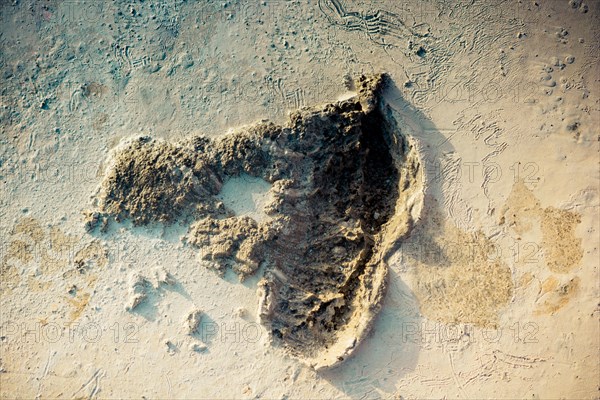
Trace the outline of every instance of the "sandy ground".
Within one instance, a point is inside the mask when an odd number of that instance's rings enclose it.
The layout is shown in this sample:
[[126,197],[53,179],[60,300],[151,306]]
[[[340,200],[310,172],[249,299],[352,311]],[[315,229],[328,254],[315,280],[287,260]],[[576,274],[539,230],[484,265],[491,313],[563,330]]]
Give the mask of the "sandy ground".
[[[242,2],[1,0],[0,211],[0,398],[321,398],[597,398],[599,381],[598,264],[599,227],[600,3],[596,1],[389,1],[330,0]],[[181,241],[189,226],[184,223],[135,227],[128,221],[110,227],[107,233],[86,233],[82,213],[90,208],[111,150],[124,138],[141,133],[174,141],[196,134],[216,136],[261,119],[284,122],[290,109],[329,102],[348,95],[345,82],[361,73],[388,72],[394,84],[384,92],[418,143],[427,180],[426,203],[420,223],[389,263],[390,273],[386,301],[370,335],[353,357],[334,370],[317,373],[270,345],[264,327],[258,323],[256,288],[260,273],[241,283],[232,273],[221,277],[197,264],[198,252]],[[260,219],[269,184],[243,177],[226,185],[221,195],[234,211]],[[132,311],[126,308],[137,279],[146,278],[148,302]],[[196,310],[203,311],[197,331],[190,335],[188,316]]]

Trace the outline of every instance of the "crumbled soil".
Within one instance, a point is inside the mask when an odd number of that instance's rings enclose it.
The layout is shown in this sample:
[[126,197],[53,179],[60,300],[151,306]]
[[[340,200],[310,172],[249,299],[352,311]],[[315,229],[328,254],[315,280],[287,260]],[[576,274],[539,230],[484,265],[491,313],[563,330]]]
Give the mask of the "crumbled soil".
[[[215,139],[196,137],[176,144],[143,137],[127,142],[118,149],[109,167],[100,192],[99,214],[119,220],[127,218],[138,224],[173,221],[186,213],[195,218],[186,240],[201,250],[201,260],[222,273],[230,266],[242,279],[256,272],[260,265],[266,265],[264,277],[259,284],[261,321],[268,329],[274,342],[316,368],[333,366],[347,358],[367,333],[383,299],[387,270],[385,255],[410,229],[412,214],[406,200],[422,190],[418,158],[409,138],[405,137],[381,99],[386,76],[359,77],[355,84],[359,96],[320,107],[306,108],[293,112],[285,127],[262,122],[244,130]],[[259,223],[248,217],[237,217],[216,198],[224,180],[242,174],[263,178],[272,184],[272,201],[264,210],[272,219]]]

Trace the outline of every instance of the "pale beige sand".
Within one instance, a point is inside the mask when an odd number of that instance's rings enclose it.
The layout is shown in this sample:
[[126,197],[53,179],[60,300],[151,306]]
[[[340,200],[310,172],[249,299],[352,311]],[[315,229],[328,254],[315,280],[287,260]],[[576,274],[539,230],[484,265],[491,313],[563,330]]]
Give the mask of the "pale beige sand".
[[[0,2],[2,95],[0,101],[0,397],[5,398],[367,398],[597,398],[599,365],[598,287],[599,241],[599,2],[595,0],[411,2],[330,0],[305,2],[270,0],[253,4],[237,1],[207,2],[77,2],[9,0]],[[222,277],[197,265],[197,251],[179,240],[187,233],[187,225],[134,227],[128,222],[110,227],[106,233],[90,235],[84,228],[82,212],[95,206],[90,198],[100,184],[110,152],[124,138],[144,134],[175,141],[200,133],[213,136],[267,117],[279,124],[287,120],[287,111],[348,97],[348,77],[386,70],[397,85],[384,94],[417,141],[427,181],[425,211],[410,239],[391,257],[387,296],[371,334],[352,357],[334,370],[319,374],[271,346],[256,313],[259,274],[241,284],[231,271]],[[132,293],[145,295],[144,304],[129,311]],[[222,195],[235,203],[235,192],[249,193],[237,184]],[[192,333],[193,315],[201,311],[199,329]],[[255,213],[246,199],[239,211]]]
[[268,221],[270,217],[264,211],[265,206],[271,202],[271,192],[270,194],[271,185],[262,179],[245,174],[238,177],[231,178],[225,182],[218,197],[223,201],[224,205],[234,211],[235,215],[240,216],[247,216],[258,222]]

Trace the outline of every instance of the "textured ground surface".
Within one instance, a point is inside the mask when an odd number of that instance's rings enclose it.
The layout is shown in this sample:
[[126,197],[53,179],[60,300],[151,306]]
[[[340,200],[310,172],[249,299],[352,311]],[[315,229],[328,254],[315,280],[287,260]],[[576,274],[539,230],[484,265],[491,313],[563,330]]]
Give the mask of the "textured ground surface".
[[[412,208],[418,209],[424,183],[417,155],[409,137],[405,136],[380,97],[388,78],[384,74],[360,78],[352,84],[359,96],[340,102],[293,112],[287,125],[259,124],[227,135],[216,141],[199,136],[176,144],[157,141],[147,137],[130,140],[120,146],[109,162],[99,195],[97,211],[88,212],[87,226],[93,230],[97,225],[129,218],[136,224],[172,222],[186,214],[195,219],[186,241],[201,250],[201,256],[212,268],[222,272],[230,265],[243,281],[263,264],[267,267],[259,285],[261,322],[266,326],[273,341],[282,344],[288,351],[316,368],[330,367],[344,361],[365,337],[381,307],[386,286],[387,266],[384,258],[390,247],[406,237],[414,222]],[[264,205],[263,212],[271,218],[260,223],[247,216],[237,216],[218,199],[223,182],[242,174],[262,178],[272,185],[270,202]],[[139,290],[134,290],[132,304],[139,306]],[[404,204],[412,196],[412,204]]]
[[[291,398],[596,398],[598,370],[599,223],[600,2],[593,0],[432,0],[395,2],[374,0],[156,1],[0,0],[0,398]],[[297,294],[280,292],[282,278],[310,288],[319,283],[273,268],[278,259],[306,256],[302,245],[313,236],[291,236],[304,228],[330,232],[326,248],[340,238],[346,244],[332,248],[326,264],[336,257],[348,267],[328,276],[344,279],[353,259],[378,269],[376,253],[387,255],[387,290],[371,329],[350,357],[331,370],[317,372],[288,353],[310,360],[311,355],[291,341],[299,335],[343,344],[331,354],[342,354],[353,343],[339,331],[286,330],[310,312],[264,319],[256,289],[271,293],[274,306]],[[410,228],[402,223],[409,210],[397,208],[417,202],[402,185],[402,158],[369,160],[368,147],[383,155],[377,140],[366,142],[356,120],[344,111],[340,126],[350,127],[347,145],[359,140],[364,146],[330,154],[331,169],[315,176],[341,178],[326,185],[304,179],[317,170],[301,152],[277,153],[292,148],[285,142],[258,149],[268,130],[281,139],[322,115],[329,122],[338,111],[321,107],[357,95],[351,78],[386,71],[392,83],[382,93],[382,118],[397,125],[374,130],[389,138],[395,131],[413,138],[425,184],[421,216]],[[102,212],[98,190],[106,179],[120,182]],[[339,284],[323,309],[331,309],[356,288]],[[369,199],[390,186],[379,169],[398,172],[398,190]],[[369,192],[363,200],[338,190],[344,180]],[[297,173],[296,188],[288,187],[284,176],[268,175],[277,171]],[[364,225],[341,224],[340,210],[349,210],[348,221],[364,219]],[[317,245],[311,264],[319,270],[323,251]],[[404,154],[385,139],[392,158]],[[336,313],[320,315],[316,320],[336,321]],[[297,214],[297,224],[277,218]],[[250,148],[246,156],[231,150]],[[130,157],[119,151],[130,145]],[[325,195],[335,201],[322,205]]]

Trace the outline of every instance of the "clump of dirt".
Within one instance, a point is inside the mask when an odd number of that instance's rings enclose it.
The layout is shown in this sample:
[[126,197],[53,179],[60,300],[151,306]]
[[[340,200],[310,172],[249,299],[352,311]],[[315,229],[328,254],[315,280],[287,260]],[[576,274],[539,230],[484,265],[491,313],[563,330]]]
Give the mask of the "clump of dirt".
[[255,272],[266,258],[267,244],[275,234],[275,230],[270,227],[268,223],[259,224],[249,217],[216,219],[211,216],[198,221],[191,226],[188,241],[201,249],[201,259],[210,262],[209,266],[222,273],[230,266],[239,276],[241,280]]
[[[215,140],[199,137],[175,144],[142,138],[129,142],[118,150],[109,168],[100,193],[100,215],[131,219],[138,225],[157,221],[170,222],[187,211],[196,218],[187,237],[187,242],[201,249],[201,259],[221,272],[230,266],[242,279],[255,272],[264,262],[265,274],[259,285],[259,314],[274,342],[315,368],[331,367],[347,358],[369,331],[373,319],[381,307],[387,273],[386,256],[408,232],[419,204],[422,182],[417,153],[410,140],[396,124],[392,110],[384,104],[381,95],[386,79],[384,75],[361,77],[354,83],[359,95],[348,100],[293,112],[285,126],[261,123]],[[241,174],[262,178],[272,184],[271,201],[264,210],[271,220],[259,223],[248,217],[237,217],[220,202],[217,196],[224,180]]]
[[181,144],[174,144],[148,137],[140,137],[126,143],[119,148],[116,156],[112,161],[102,185],[101,202],[101,211],[113,217],[117,220],[130,219],[137,225],[155,222],[171,222],[196,203],[216,195],[219,191],[221,182],[203,162],[203,157],[192,148]]

